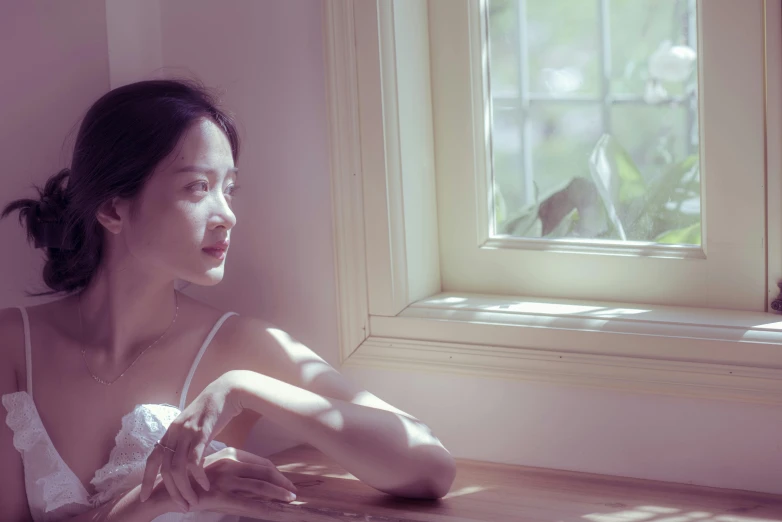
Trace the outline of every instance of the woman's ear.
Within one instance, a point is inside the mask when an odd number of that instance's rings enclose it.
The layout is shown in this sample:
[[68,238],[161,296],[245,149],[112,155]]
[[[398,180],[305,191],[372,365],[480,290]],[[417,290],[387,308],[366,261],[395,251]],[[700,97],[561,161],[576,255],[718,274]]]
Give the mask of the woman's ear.
[[126,218],[127,214],[119,197],[115,197],[103,203],[98,209],[96,216],[98,221],[112,234],[119,234],[122,228],[123,220]]

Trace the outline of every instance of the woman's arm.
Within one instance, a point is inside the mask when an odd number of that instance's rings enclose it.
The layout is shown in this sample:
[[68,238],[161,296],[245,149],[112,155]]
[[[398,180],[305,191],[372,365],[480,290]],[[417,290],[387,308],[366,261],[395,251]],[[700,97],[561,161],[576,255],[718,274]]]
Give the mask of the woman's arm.
[[149,499],[142,504],[139,500],[141,485],[138,486],[98,507],[71,518],[63,519],[68,522],[150,522],[162,514],[183,511],[171,499],[161,482],[160,487],[156,487]]
[[361,405],[321,395],[260,373],[246,370],[232,370],[222,376],[233,398],[241,407],[253,410],[286,428],[301,435],[305,441],[334,459],[349,472],[372,487],[392,495],[414,498],[441,498],[447,494],[455,478],[456,470],[453,458],[427,426],[417,419],[391,411]]
[[235,370],[226,373],[238,375],[239,405],[267,416],[273,421],[301,436],[310,444],[335,460],[345,469],[370,486],[392,495],[414,498],[440,498],[448,493],[456,474],[455,460],[428,426],[413,416],[389,404],[349,380],[308,347],[273,325],[257,319],[246,318],[235,322],[231,343]]

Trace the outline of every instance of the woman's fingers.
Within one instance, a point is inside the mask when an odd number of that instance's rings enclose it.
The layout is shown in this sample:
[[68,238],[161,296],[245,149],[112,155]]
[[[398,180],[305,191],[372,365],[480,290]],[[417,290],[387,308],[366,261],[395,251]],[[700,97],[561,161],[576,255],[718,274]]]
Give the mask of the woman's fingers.
[[176,487],[191,507],[198,504],[198,498],[190,483],[189,472],[190,465],[189,458],[191,454],[190,448],[192,439],[186,436],[179,438],[176,449],[171,460],[171,474]]
[[162,454],[165,450],[159,446],[155,446],[153,450],[147,459],[142,481],[142,485],[140,493],[140,498],[142,502],[148,499],[151,494],[154,484],[156,478],[162,462]]
[[[175,452],[167,449],[163,448],[163,453],[161,470],[161,474],[165,486],[171,498],[187,512],[189,511],[189,505],[180,492],[173,478],[172,459]],[[167,442],[161,441],[161,444],[168,446]]]
[[298,491],[294,484],[287,478],[273,465],[269,465],[249,463],[242,463],[243,468],[239,476],[264,481],[278,488],[282,488],[291,493],[297,493]]
[[210,490],[210,484],[208,478],[202,465],[196,463],[190,462],[188,465],[188,471],[196,480],[203,489],[203,490],[208,491]]
[[[220,506],[217,511],[228,513],[242,517],[245,516],[255,519],[259,519],[264,515],[268,515],[269,520],[276,519],[272,517],[279,514],[279,507],[273,508],[269,508],[269,502],[278,502],[278,499],[270,499],[267,495],[245,494],[237,494],[233,495],[229,494],[216,493]],[[265,521],[268,518],[263,517]]]
[[268,469],[269,475],[262,475],[266,473],[263,469],[257,470],[252,467],[248,473],[256,473],[255,477],[266,480],[266,477],[270,477],[278,485],[286,488],[296,494],[298,491],[294,484],[281,473],[274,464],[268,459],[257,455],[253,453],[242,450],[236,450],[238,454],[242,457],[242,461],[245,466],[257,466]]
[[204,464],[205,452],[207,445],[207,441],[203,440],[192,447],[188,467],[193,474],[194,477],[205,491],[209,491],[210,487],[210,483],[204,469]]
[[277,485],[285,488],[294,493],[298,493],[297,489],[293,483],[279,471],[274,463],[268,459],[244,450],[230,447],[220,451],[229,451],[228,455],[235,466],[241,466],[234,475],[242,477],[250,477],[272,482]]
[[271,500],[290,501],[295,500],[296,495],[288,489],[273,484],[266,480],[243,477],[238,478],[234,477],[227,480],[232,490],[238,492]]

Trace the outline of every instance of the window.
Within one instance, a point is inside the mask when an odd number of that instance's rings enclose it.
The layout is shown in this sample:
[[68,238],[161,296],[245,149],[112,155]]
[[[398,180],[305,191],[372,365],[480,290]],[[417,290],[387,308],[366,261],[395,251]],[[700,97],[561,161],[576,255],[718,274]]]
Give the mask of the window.
[[[574,4],[560,0],[433,1],[429,2],[433,104],[442,281],[443,290],[479,293],[764,311],[766,304],[764,59],[763,54],[763,2],[715,2],[590,0]],[[677,57],[684,71],[664,70]],[[647,78],[650,68],[656,74],[668,73],[673,78]],[[671,35],[669,40],[660,40],[663,31]]]
[[[782,275],[782,200],[781,156],[775,144],[782,133],[780,2],[768,0],[649,1],[585,0],[578,5],[591,7],[593,47],[619,49],[580,80],[560,62],[523,88],[507,89],[492,100],[491,4],[510,9],[508,61],[523,58],[523,26],[535,23],[533,3],[555,9],[561,0],[328,0],[324,8],[340,333],[345,364],[442,371],[778,403],[782,394],[782,370],[777,370],[782,324],[763,310],[777,294],[776,282]],[[534,164],[535,140],[524,140],[521,129],[541,122],[512,107],[543,94],[547,79],[563,90],[592,85],[587,93],[570,92],[534,102],[548,112],[560,105],[598,114],[585,121],[596,122],[581,156],[614,158],[624,148],[645,180],[656,180],[655,163],[638,152],[641,144],[675,136],[670,165],[697,155],[697,169],[681,173],[686,197],[675,201],[700,222],[701,235],[664,243],[659,233],[622,237],[576,234],[580,214],[556,235],[503,234],[495,203],[497,184],[507,207],[534,204],[537,181],[547,170]],[[667,5],[671,32],[671,47],[693,66],[687,81],[697,80],[697,90],[624,73],[631,47],[609,22],[629,6]],[[504,160],[534,166],[521,172],[511,188],[502,181],[492,143],[498,139],[512,141],[518,157]],[[653,37],[643,42],[647,72],[651,54],[670,58],[671,49]],[[640,113],[653,122],[642,132],[627,126]],[[499,104],[509,107],[502,132],[497,128]],[[606,67],[623,70],[606,82]]]
[[493,203],[490,237],[596,238],[701,245],[700,183],[698,158],[697,49],[696,5],[694,0],[586,1],[487,0],[485,22],[488,36],[484,42],[490,61],[486,69],[491,119],[491,180]]

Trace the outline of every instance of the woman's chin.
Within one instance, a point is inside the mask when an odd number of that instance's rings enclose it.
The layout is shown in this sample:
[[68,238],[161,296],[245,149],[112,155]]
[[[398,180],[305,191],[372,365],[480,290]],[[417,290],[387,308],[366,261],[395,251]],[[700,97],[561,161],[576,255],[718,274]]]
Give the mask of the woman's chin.
[[220,268],[211,269],[201,274],[191,276],[182,280],[186,282],[185,287],[188,284],[193,284],[201,286],[213,286],[221,282],[224,276],[224,271],[221,266]]
[[215,285],[219,283],[223,280],[224,273],[221,269],[218,274],[211,271],[207,274],[205,274],[203,286],[211,286]]

